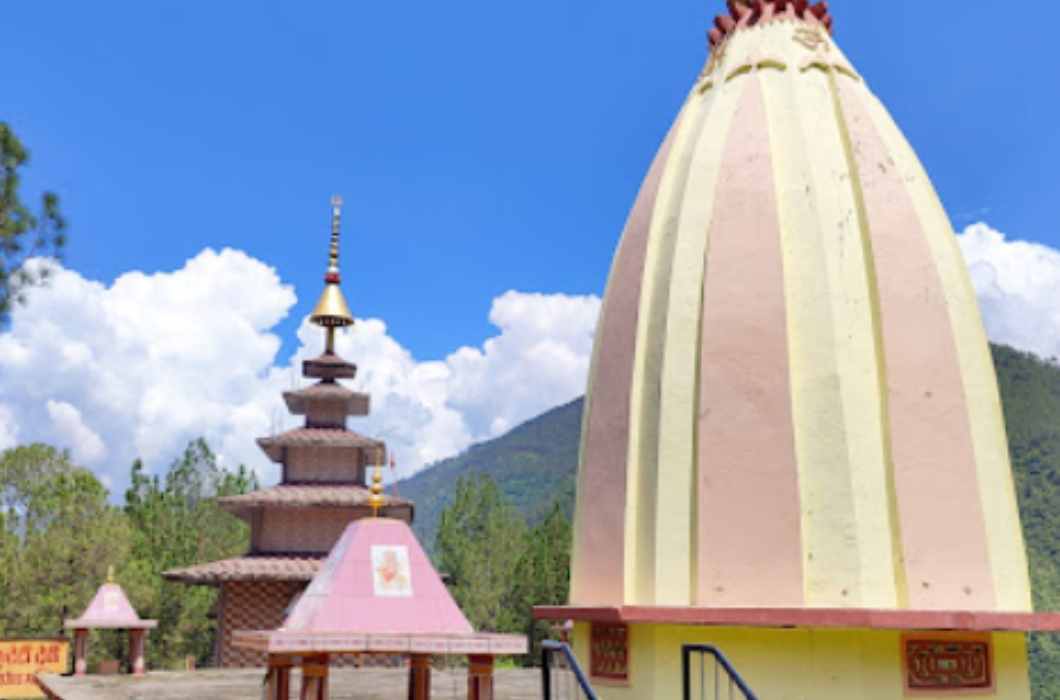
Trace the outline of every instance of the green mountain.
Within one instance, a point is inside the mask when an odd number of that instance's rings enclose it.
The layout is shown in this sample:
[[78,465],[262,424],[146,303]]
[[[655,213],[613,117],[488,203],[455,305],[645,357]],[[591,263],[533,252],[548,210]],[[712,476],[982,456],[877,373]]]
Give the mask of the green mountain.
[[416,511],[413,529],[427,550],[433,553],[435,531],[442,509],[450,503],[458,479],[462,476],[488,472],[498,484],[506,497],[525,517],[530,525],[536,525],[546,516],[554,503],[559,501],[565,514],[570,519],[573,506],[580,436],[583,399],[579,398],[571,403],[553,409],[515,428],[504,436],[473,446],[463,454],[443,461],[398,484],[400,496],[414,500]]
[[[1060,610],[1060,366],[1004,346],[992,347],[1003,402],[1037,610]],[[444,461],[398,485],[402,496],[413,499],[417,507],[415,528],[422,542],[432,548],[440,510],[448,504],[459,476],[489,472],[510,500],[532,525],[542,519],[554,502],[559,501],[569,518],[573,501],[583,401],[579,399],[529,421],[501,437],[470,448],[465,454]],[[1060,636],[1030,635],[1035,698],[1060,698]]]

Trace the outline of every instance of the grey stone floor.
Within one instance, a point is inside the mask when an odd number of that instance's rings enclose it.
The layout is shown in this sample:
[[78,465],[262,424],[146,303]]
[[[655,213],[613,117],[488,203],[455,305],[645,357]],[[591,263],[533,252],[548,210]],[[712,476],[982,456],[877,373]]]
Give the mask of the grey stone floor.
[[[87,676],[78,678],[53,675],[40,676],[43,683],[62,700],[199,700],[209,698],[228,700],[261,700],[264,670],[199,670],[183,672],[152,672],[142,677],[124,676]],[[404,700],[407,696],[407,669],[334,669],[331,674],[331,697],[335,700]],[[495,697],[499,700],[539,700],[541,696],[541,678],[539,670],[499,669],[495,673]],[[466,673],[465,669],[435,670],[432,677],[432,700],[464,700],[467,695]],[[292,700],[297,700],[300,681],[299,673],[295,671],[292,677]]]

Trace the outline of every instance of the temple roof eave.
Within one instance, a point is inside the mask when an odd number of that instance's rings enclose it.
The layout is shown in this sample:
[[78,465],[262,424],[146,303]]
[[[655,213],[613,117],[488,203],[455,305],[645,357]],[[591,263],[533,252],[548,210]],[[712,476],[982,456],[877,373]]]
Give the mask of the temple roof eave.
[[234,646],[272,654],[323,653],[407,653],[414,650],[419,653],[442,654],[467,654],[518,655],[527,653],[528,645],[526,637],[521,635],[469,632],[464,633],[438,632],[371,633],[367,632],[290,632],[281,629],[272,631],[254,630],[237,630],[232,633]]
[[328,555],[324,553],[288,553],[254,554],[178,569],[168,570],[162,573],[164,579],[194,585],[217,586],[227,582],[238,581],[276,581],[309,582]]
[[1060,632],[1060,612],[1017,612],[842,608],[728,608],[693,606],[644,606],[630,605],[604,606],[535,606],[532,612],[535,620],[572,620],[586,622],[621,624],[689,625],[713,627],[744,627],[798,629],[824,628],[1003,632]]
[[368,415],[370,408],[370,396],[366,394],[352,391],[337,384],[328,384],[323,382],[307,388],[283,393],[284,400],[290,412],[295,415],[304,415],[309,411],[311,404],[337,403],[341,404],[345,415],[360,416]]
[[[241,495],[218,498],[218,504],[231,514],[249,523],[255,511],[266,509],[325,508],[346,508],[363,510],[370,515],[370,490],[362,486],[351,484],[282,484],[271,488]],[[411,521],[414,515],[414,506],[412,502],[396,496],[386,496],[382,511],[385,516]],[[404,513],[408,517],[400,517]]]
[[322,428],[299,428],[268,438],[258,438],[257,443],[270,459],[277,463],[284,463],[284,448],[300,447],[357,448],[380,451],[385,454],[386,445],[383,441],[361,435],[351,430]]

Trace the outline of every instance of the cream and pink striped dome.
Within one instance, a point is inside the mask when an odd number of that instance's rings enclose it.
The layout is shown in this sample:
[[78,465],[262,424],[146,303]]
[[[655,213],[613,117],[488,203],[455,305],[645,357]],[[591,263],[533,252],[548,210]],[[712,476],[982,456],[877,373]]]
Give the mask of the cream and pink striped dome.
[[735,4],[711,34],[712,53],[647,175],[616,253],[599,327],[586,406],[577,501],[571,604],[1012,611],[1031,610],[1026,560],[994,371],[972,287],[948,218],[912,148],[830,36],[831,17],[821,3],[767,1]]

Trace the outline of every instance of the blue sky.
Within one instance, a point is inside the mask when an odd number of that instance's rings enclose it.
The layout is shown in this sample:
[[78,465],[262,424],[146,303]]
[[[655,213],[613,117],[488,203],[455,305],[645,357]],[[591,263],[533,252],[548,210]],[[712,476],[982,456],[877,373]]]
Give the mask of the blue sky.
[[[9,69],[0,117],[14,125],[34,154],[29,184],[58,190],[72,225],[67,265],[103,282],[127,271],[174,269],[205,247],[239,249],[271,265],[298,290],[300,302],[280,330],[289,349],[297,322],[311,307],[322,272],[331,193],[346,195],[347,291],[355,312],[385,318],[394,336],[424,358],[440,357],[456,343],[478,342],[486,333],[489,301],[506,290],[599,294],[627,210],[652,154],[705,58],[704,31],[723,4],[718,0],[671,2],[318,2],[37,2],[7,4],[0,58]],[[924,160],[957,227],[984,219],[1010,236],[1060,244],[1053,208],[1060,194],[1060,130],[1054,125],[1060,101],[1060,54],[1048,29],[1060,23],[1060,6],[1040,0],[1014,8],[983,0],[961,4],[835,1],[837,40],[891,111]]]
[[[706,58],[705,33],[722,0],[658,2],[276,2],[60,2],[5,3],[0,51],[7,86],[0,113],[34,153],[25,186],[57,190],[72,227],[65,265],[73,274],[34,309],[18,312],[8,344],[22,354],[71,357],[68,380],[22,377],[0,358],[0,384],[26,387],[0,394],[0,446],[36,438],[81,447],[81,460],[119,474],[138,452],[116,446],[153,430],[173,435],[154,455],[160,460],[184,439],[206,433],[218,444],[232,439],[234,459],[252,459],[253,438],[278,422],[278,388],[291,381],[292,355],[309,352],[318,339],[300,326],[322,287],[332,193],[344,194],[344,288],[356,317],[379,319],[346,347],[390,368],[364,381],[399,398],[376,405],[409,417],[407,432],[460,438],[404,439],[417,467],[581,392],[597,303],[622,226],[648,163]],[[1060,197],[1060,50],[1053,41],[1060,5],[1036,0],[1016,6],[975,0],[961,4],[835,0],[836,39],[916,147],[958,229],[986,223],[974,253],[988,259],[1006,242],[988,232],[1060,248],[1054,208]],[[172,371],[181,383],[121,399],[141,405],[139,418],[100,417],[95,393],[75,384],[117,385],[138,353],[99,360],[126,336],[94,337],[92,324],[65,324],[68,346],[51,346],[62,315],[91,318],[90,297],[126,310],[119,293],[158,295],[173,312],[150,331],[165,347],[140,348],[139,355],[170,359],[139,368],[142,383]],[[218,416],[243,415],[229,423],[168,415],[158,407],[184,401],[200,383],[207,403],[226,391],[243,397],[217,406]],[[554,389],[520,401],[518,377],[554,375]],[[1029,248],[1004,263],[1017,278],[1030,260],[1054,261],[1047,248]],[[535,335],[558,340],[548,363],[524,359]],[[216,296],[182,314],[179,293],[197,286]],[[202,348],[214,340],[231,351],[252,347],[239,366]],[[1023,344],[1044,353],[1060,344],[1060,323],[1053,336]],[[222,325],[243,313],[254,325],[225,336]],[[243,375],[268,381],[264,387],[225,383]],[[1007,308],[1012,287],[991,308]],[[239,272],[227,287],[213,278]],[[994,339],[1018,341],[998,329]],[[247,297],[233,291],[246,279]],[[210,256],[205,249],[240,253]]]

